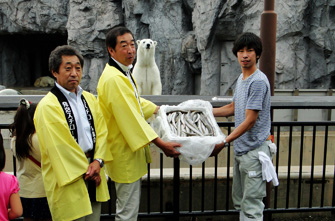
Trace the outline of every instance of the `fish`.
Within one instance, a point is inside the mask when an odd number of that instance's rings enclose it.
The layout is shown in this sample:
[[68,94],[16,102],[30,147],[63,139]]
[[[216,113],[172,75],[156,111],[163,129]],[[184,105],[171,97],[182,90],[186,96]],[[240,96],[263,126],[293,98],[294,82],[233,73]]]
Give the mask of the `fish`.
[[167,120],[171,130],[171,132],[178,136],[182,137],[195,136],[214,136],[214,129],[212,125],[208,120],[206,116],[202,111],[196,110],[190,110],[186,111],[186,110],[177,109],[172,111],[167,112]]

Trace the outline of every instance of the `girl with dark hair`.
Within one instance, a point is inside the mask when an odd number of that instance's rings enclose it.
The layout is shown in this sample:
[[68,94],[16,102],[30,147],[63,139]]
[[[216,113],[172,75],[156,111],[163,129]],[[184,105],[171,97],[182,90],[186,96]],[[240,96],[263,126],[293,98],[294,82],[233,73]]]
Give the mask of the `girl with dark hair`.
[[[15,176],[14,176],[1,171],[5,168],[5,162],[6,160],[4,147],[3,142],[3,138],[0,131],[0,220],[10,220],[15,219],[21,216],[22,214],[22,205],[20,199],[19,192],[18,194],[19,189],[19,185],[17,180]],[[8,205],[10,205],[10,208],[8,208]]]
[[44,188],[41,170],[41,154],[33,120],[36,107],[36,104],[31,103],[25,99],[21,99],[20,103],[14,118],[14,122],[10,125],[10,129],[12,136],[11,148],[15,157],[18,159],[18,168],[17,175],[20,186],[20,194],[23,207],[23,214],[24,220],[51,220],[51,216]]

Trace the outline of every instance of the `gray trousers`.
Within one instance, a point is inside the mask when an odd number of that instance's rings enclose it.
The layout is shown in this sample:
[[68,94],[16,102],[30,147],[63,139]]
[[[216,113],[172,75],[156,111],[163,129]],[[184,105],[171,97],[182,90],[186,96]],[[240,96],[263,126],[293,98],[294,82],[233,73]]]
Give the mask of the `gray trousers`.
[[248,219],[262,220],[264,207],[263,199],[266,195],[266,181],[263,180],[262,175],[262,166],[259,160],[258,152],[261,151],[265,152],[269,156],[271,156],[268,145],[272,142],[270,141],[265,141],[261,146],[251,151],[246,154],[239,156],[234,156],[234,169],[233,176],[232,197],[234,204],[235,208],[242,211],[244,216]]
[[137,219],[139,209],[141,193],[141,179],[140,179],[135,182],[131,183],[117,183],[115,182],[116,193],[117,197],[116,206],[116,215],[115,220],[118,221],[136,221]]
[[76,221],[100,221],[101,209],[101,202],[91,202],[92,208],[93,213],[89,215],[85,216],[75,220]]

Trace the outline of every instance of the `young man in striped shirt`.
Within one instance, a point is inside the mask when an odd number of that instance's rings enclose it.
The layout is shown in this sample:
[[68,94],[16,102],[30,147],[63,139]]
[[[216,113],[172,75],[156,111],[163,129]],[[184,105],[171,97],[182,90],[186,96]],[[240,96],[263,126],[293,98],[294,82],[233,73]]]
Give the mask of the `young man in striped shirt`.
[[240,220],[263,220],[263,215],[264,205],[262,201],[266,194],[266,182],[262,177],[262,166],[259,160],[258,152],[263,151],[270,157],[270,152],[268,146],[271,142],[270,130],[271,124],[270,109],[271,105],[270,101],[271,95],[270,85],[266,75],[257,68],[257,64],[262,52],[262,44],[260,38],[252,33],[244,33],[236,39],[232,50],[241,66],[242,72],[237,81],[234,95],[232,103],[218,108],[213,108],[213,112],[214,116],[219,117],[235,116],[235,130],[221,143],[216,145],[212,155],[217,155],[229,143],[234,141],[234,166],[232,196],[235,208],[240,211]]

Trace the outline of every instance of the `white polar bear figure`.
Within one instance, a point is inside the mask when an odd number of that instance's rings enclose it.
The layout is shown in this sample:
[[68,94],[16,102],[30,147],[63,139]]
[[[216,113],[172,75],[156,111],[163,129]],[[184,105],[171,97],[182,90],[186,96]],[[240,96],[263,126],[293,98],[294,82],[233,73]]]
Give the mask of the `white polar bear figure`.
[[138,40],[136,42],[138,46],[137,53],[137,60],[133,70],[133,76],[137,84],[139,93],[141,95],[161,95],[162,91],[162,86],[161,82],[160,73],[155,61],[155,49],[157,42],[150,39],[144,39]]

